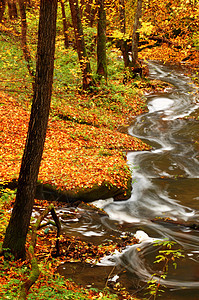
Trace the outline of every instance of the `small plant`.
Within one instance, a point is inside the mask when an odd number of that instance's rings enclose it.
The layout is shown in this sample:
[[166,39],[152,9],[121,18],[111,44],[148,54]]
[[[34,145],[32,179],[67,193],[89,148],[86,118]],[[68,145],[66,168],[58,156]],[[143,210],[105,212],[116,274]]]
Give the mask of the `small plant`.
[[171,248],[177,243],[173,241],[158,241],[154,243],[154,246],[157,246],[163,248],[163,250],[159,250],[154,263],[162,263],[163,265],[162,270],[159,272],[154,273],[151,277],[151,279],[147,282],[148,286],[147,288],[149,296],[150,297],[146,299],[152,299],[154,300],[164,292],[165,291],[161,288],[166,286],[162,285],[162,280],[165,280],[168,274],[169,268],[169,264],[171,263],[175,270],[177,266],[176,260],[184,257],[183,250],[179,249],[175,249]]
[[17,191],[9,190],[11,189],[1,187],[0,190],[0,238],[2,238],[4,236],[8,222],[10,215],[10,213],[8,209],[10,205],[14,200],[16,192]]

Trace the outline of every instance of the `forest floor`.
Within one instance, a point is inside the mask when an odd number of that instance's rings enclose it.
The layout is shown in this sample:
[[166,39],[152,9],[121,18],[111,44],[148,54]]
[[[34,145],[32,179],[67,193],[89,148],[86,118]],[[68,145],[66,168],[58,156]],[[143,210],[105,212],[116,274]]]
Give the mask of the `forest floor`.
[[[146,78],[142,80],[138,78],[123,86],[122,80],[112,80],[109,87],[100,88],[91,94],[83,93],[68,86],[59,85],[59,80],[55,78],[55,84],[50,117],[44,153],[40,170],[39,179],[42,183],[51,185],[63,191],[71,190],[77,195],[81,189],[87,191],[95,186],[108,185],[109,190],[113,187],[122,191],[124,196],[128,189],[128,182],[131,177],[131,171],[126,160],[126,151],[150,150],[150,147],[138,139],[128,135],[126,129],[136,116],[147,111],[144,94],[163,91],[168,85],[155,81],[151,81]],[[48,232],[43,229],[38,232],[37,244],[35,251],[41,273],[38,280],[31,289],[27,299],[135,299],[121,286],[117,283],[113,288],[116,294],[110,294],[108,289],[101,291],[94,289],[87,289],[57,274],[57,267],[65,261],[74,262],[74,261],[87,262],[99,259],[105,255],[112,253],[116,250],[121,251],[126,245],[136,243],[135,238],[129,237],[124,241],[120,240],[114,243],[111,241],[105,245],[96,245],[84,242],[78,239],[73,239],[64,234],[59,238],[63,249],[73,249],[67,257],[64,253],[58,258],[52,257],[55,249],[56,235],[56,230]],[[8,92],[14,87],[10,87],[10,82],[16,80],[13,70],[7,75],[1,75],[0,112],[0,125],[1,139],[0,160],[1,164],[0,169],[1,186],[17,178],[19,173],[20,163],[25,143],[31,102],[23,99],[27,96],[21,96],[20,91]],[[0,278],[1,282],[0,295],[1,299],[17,299],[20,292],[19,286],[30,276],[31,270],[30,261],[8,261],[0,256]],[[16,193],[9,189],[1,188],[0,219],[0,243],[3,239]],[[183,59],[179,54],[174,57],[175,51],[168,48],[168,55],[165,55],[167,46],[151,50],[147,50],[139,56],[143,59],[162,59],[168,57],[167,61],[177,63]],[[190,66],[190,70],[195,72],[199,60],[198,51],[192,52],[190,56],[188,52],[183,54],[186,59],[186,67]],[[49,205],[49,201],[43,201],[36,199],[35,206],[43,209]],[[9,52],[3,59],[8,59]],[[194,76],[196,83],[198,79]]]
[[[167,85],[154,81],[136,79],[134,83],[134,98],[128,97],[123,93],[123,106],[115,101],[114,111],[100,106],[100,113],[97,109],[95,116],[87,111],[85,113],[85,103],[103,101],[104,93],[89,95],[76,93],[75,97],[71,99],[71,114],[75,112],[76,118],[71,120],[63,120],[66,113],[66,105],[63,109],[52,106],[47,135],[44,154],[40,171],[40,180],[44,183],[52,184],[63,190],[82,188],[90,189],[94,185],[100,186],[104,181],[108,184],[114,185],[119,189],[126,189],[128,179],[132,176],[126,160],[126,151],[147,150],[151,148],[139,139],[126,135],[126,127],[133,116],[143,113],[146,109],[144,94],[163,90]],[[102,292],[92,289],[86,289],[60,277],[57,273],[57,267],[62,263],[68,261],[72,262],[77,261],[85,262],[99,259],[105,255],[112,253],[116,250],[120,251],[128,244],[137,242],[132,236],[124,241],[120,238],[116,243],[111,241],[105,245],[95,245],[91,243],[87,243],[75,238],[73,239],[65,234],[62,235],[60,241],[63,251],[59,258],[55,258],[51,255],[54,250],[56,237],[56,230],[46,234],[42,229],[38,233],[38,239],[35,251],[41,271],[39,279],[31,289],[27,299],[31,299],[66,299],[114,299],[113,295],[106,290]],[[0,93],[0,106],[1,116],[0,120],[1,142],[3,146],[0,153],[1,165],[0,172],[1,184],[5,184],[17,178],[26,137],[29,115],[29,106],[17,100],[17,97],[5,92]],[[2,286],[0,290],[0,294],[3,299],[16,299],[19,294],[19,284],[25,281],[30,274],[30,265],[29,261],[8,262],[1,257],[1,270],[0,274]],[[15,195],[15,191],[9,189],[1,188],[1,220],[0,242],[2,242],[8,222]],[[133,299],[123,287],[116,285],[113,290],[124,299]],[[49,201],[35,200],[35,207],[43,209],[49,205]],[[67,247],[74,248],[66,258],[65,252]],[[88,116],[84,122],[78,121],[84,114]],[[82,108],[78,105],[79,101],[84,104]],[[110,120],[105,124],[104,119]],[[100,121],[98,115],[103,117]],[[61,295],[57,298],[57,293]]]
[[[111,114],[112,111],[103,110],[99,115],[103,114],[103,120],[108,117],[110,125],[106,125],[96,117],[93,121],[89,121],[92,115],[88,114],[88,118],[84,124],[80,122],[60,119],[60,113],[63,117],[64,112],[53,107],[49,122],[44,154],[40,171],[40,180],[44,183],[52,184],[62,189],[92,188],[93,185],[102,185],[104,180],[107,184],[116,185],[118,189],[126,189],[127,181],[131,175],[126,159],[125,151],[147,150],[151,148],[138,139],[125,134],[128,119],[145,111],[145,101],[143,96],[144,92],[150,92],[156,90],[161,90],[166,87],[158,82],[143,82],[138,80],[134,82],[137,86],[134,98],[126,101],[130,108],[126,113],[122,113],[123,108],[118,106],[119,113]],[[43,299],[55,296],[59,291],[61,300],[64,293],[69,293],[74,300],[81,294],[82,299],[113,299],[105,292],[101,293],[94,290],[86,290],[69,281],[60,280],[60,276],[56,274],[56,268],[64,261],[82,261],[93,260],[96,256],[99,260],[103,256],[122,249],[126,244],[136,242],[132,238],[121,245],[121,240],[113,245],[111,241],[106,245],[90,245],[77,239],[71,242],[71,237],[62,236],[61,241],[63,250],[69,244],[76,248],[75,252],[71,251],[67,258],[65,254],[55,259],[51,256],[56,238],[56,232],[46,234],[40,230],[36,250],[36,254],[39,264],[42,264],[42,272],[38,281],[32,288],[28,299]],[[25,106],[8,93],[0,92],[0,105],[1,117],[0,121],[1,141],[1,165],[0,172],[1,184],[5,184],[17,178],[26,137],[29,115],[29,107]],[[2,270],[0,274],[2,285],[0,295],[6,299],[14,299],[19,293],[19,282],[23,282],[30,273],[29,262],[8,262],[1,257]],[[2,242],[12,206],[15,192],[9,189],[1,188],[1,224],[0,241]],[[78,105],[76,101],[87,102],[86,95],[75,94],[73,114]],[[115,290],[126,299],[131,299],[127,292],[118,285]],[[50,202],[36,200],[36,207],[46,208]],[[80,118],[85,108],[76,113],[76,119]],[[97,101],[101,101],[102,93],[99,95],[92,95]],[[117,130],[119,126],[123,129],[124,133]],[[52,281],[56,287],[51,291]],[[80,255],[85,248],[84,256]],[[39,292],[41,298],[36,298]],[[65,292],[66,286],[69,291]],[[46,292],[47,286],[50,290]]]

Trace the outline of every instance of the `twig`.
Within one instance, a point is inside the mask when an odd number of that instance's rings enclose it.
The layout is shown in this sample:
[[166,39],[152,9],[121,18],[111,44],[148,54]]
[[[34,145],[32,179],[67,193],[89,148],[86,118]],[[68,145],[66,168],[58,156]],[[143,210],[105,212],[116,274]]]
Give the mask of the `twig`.
[[109,274],[106,281],[105,288],[107,288],[108,282],[110,278],[110,277],[115,269],[115,265]]
[[[27,297],[28,292],[31,286],[35,283],[39,276],[40,272],[37,261],[36,256],[35,258],[34,248],[36,244],[37,232],[37,230],[49,224],[53,224],[56,225],[57,229],[56,251],[56,254],[59,255],[59,238],[60,234],[61,226],[59,219],[56,213],[53,205],[51,203],[44,211],[39,217],[36,222],[32,227],[31,241],[29,246],[28,251],[30,258],[31,268],[31,272],[29,277],[21,286],[21,290],[19,298],[21,300],[25,300]],[[55,224],[51,221],[47,222],[46,223],[41,225],[41,223],[46,216],[47,216],[50,211]]]
[[55,222],[54,222],[50,220],[48,222],[44,223],[39,226],[38,230],[42,229],[42,228],[47,226],[50,225],[56,226]]

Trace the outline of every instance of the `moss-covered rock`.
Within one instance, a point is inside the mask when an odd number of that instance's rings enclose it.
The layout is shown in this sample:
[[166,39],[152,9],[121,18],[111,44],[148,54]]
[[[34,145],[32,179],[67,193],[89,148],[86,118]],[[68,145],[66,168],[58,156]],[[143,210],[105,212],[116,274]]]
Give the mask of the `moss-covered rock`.
[[79,201],[82,201],[87,203],[100,199],[115,198],[113,199],[117,201],[126,200],[130,198],[132,188],[131,185],[131,177],[129,177],[127,187],[126,189],[120,187],[114,186],[107,182],[102,183],[101,185],[95,184],[94,184],[92,188],[88,188],[75,190],[69,190],[65,191],[57,190],[55,186],[47,185],[39,183],[37,187],[36,198],[40,199],[53,200],[58,200],[63,202],[72,203]]

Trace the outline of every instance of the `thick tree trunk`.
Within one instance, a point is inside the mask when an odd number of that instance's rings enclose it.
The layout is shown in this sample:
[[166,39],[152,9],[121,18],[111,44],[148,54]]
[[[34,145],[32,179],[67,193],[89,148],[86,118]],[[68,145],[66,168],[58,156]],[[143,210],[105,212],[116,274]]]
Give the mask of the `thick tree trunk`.
[[[26,4],[25,0],[18,0],[19,7],[21,20],[21,45],[25,60],[27,64],[27,66],[29,73],[33,80],[34,80],[35,73],[34,70],[31,56],[30,51],[27,44],[27,30],[26,11]],[[34,89],[34,82],[33,84],[33,91]]]
[[132,44],[132,60],[131,65],[133,68],[137,68],[139,66],[138,59],[138,48],[139,38],[139,34],[138,30],[139,30],[141,23],[140,25],[140,20],[142,13],[142,0],[137,0],[137,6],[135,14],[134,27],[133,26]]
[[[125,4],[124,0],[119,0],[119,6],[120,24],[120,29],[124,36],[125,36],[126,30],[126,23],[125,8]],[[128,47],[127,42],[126,40],[122,40],[121,49],[123,57],[125,68],[127,68],[128,67],[130,63],[128,51]]]
[[8,0],[8,8],[9,18],[12,19],[17,19],[18,16],[17,11],[16,0]]
[[90,63],[89,63],[86,51],[82,24],[80,15],[80,11],[78,3],[78,0],[69,0],[70,7],[75,36],[76,43],[78,56],[79,58],[80,66],[82,71],[83,79],[83,89],[86,90],[90,88],[93,84],[93,80],[92,80]]
[[6,0],[0,0],[0,23],[2,23],[4,12],[5,12]]
[[3,244],[3,249],[9,249],[16,259],[20,258],[25,259],[25,244],[33,206],[36,186],[43,150],[47,127],[52,90],[53,76],[56,27],[57,4],[57,0],[41,0],[40,5],[40,15],[38,39],[37,63],[34,94],[28,131],[27,138],[18,181],[18,187],[15,201],[10,221],[6,231],[5,238]]
[[101,76],[104,76],[107,81],[107,69],[106,50],[106,15],[104,5],[104,0],[98,0],[98,18],[97,37],[97,74]]
[[66,49],[69,47],[69,43],[68,32],[67,34],[68,30],[68,26],[66,20],[66,16],[64,2],[61,0],[60,0],[62,13],[63,27],[64,40],[64,44]]

